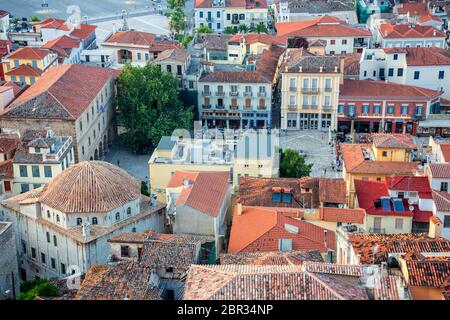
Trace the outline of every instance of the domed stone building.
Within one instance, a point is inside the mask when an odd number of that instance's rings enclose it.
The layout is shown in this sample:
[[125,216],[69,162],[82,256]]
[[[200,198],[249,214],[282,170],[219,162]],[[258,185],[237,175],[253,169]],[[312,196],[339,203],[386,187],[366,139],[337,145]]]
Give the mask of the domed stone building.
[[57,176],[53,180],[42,187],[2,201],[0,219],[13,220],[16,230],[20,272],[22,280],[31,280],[36,276],[50,278],[63,278],[75,272],[85,273],[92,264],[106,264],[109,253],[108,239],[124,232],[140,232],[150,229],[160,232],[164,232],[164,206],[140,194],[140,183],[120,168],[108,163],[99,161],[84,161],[70,167]]

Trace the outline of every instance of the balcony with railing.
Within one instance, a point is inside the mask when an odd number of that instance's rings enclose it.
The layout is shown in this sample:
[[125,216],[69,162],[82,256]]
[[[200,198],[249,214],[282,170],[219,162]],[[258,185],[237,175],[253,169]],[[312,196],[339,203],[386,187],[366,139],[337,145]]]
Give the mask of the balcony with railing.
[[355,48],[359,48],[368,47],[369,43],[368,44],[368,39],[366,38],[355,38],[354,42],[354,46]]
[[225,92],[223,91],[216,91],[215,94],[217,96],[224,96],[225,94]]
[[258,92],[257,96],[260,97],[266,97],[266,92],[260,92],[262,91]]
[[332,92],[332,88],[330,87],[325,87],[324,90],[326,92]]
[[225,106],[223,105],[216,105],[215,109],[220,110],[224,110],[225,108]]
[[244,110],[249,111],[253,110],[253,106],[244,106]]
[[318,109],[318,104],[316,103],[311,103],[310,106],[311,109]]
[[289,104],[288,107],[288,109],[294,110],[298,108],[297,107],[296,104]]
[[211,109],[211,105],[202,105],[202,109]]
[[204,97],[211,96],[211,92],[209,91],[203,91],[202,94]]
[[229,94],[231,96],[238,96],[239,94],[239,92],[237,91],[230,91]]
[[239,106],[235,105],[231,105],[229,106],[230,110],[239,110]]
[[323,107],[324,110],[331,110],[332,106],[331,104],[324,104]]
[[303,103],[302,105],[302,109],[308,109],[312,106],[311,105],[307,103]]
[[297,87],[289,87],[289,91],[294,92],[298,91],[297,90]]
[[250,91],[245,91],[244,94],[244,96],[251,97],[252,96],[252,92]]
[[263,106],[258,106],[258,110],[264,111],[262,110],[267,110],[267,106],[265,105]]
[[307,87],[303,87],[302,89],[302,93],[307,94],[315,94],[319,93],[319,89],[316,87],[309,88]]

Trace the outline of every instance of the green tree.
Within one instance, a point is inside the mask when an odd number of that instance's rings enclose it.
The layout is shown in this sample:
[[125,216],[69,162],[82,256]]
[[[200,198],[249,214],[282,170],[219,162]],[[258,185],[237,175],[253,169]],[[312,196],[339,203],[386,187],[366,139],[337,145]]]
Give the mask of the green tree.
[[40,20],[40,18],[36,16],[31,16],[30,19],[32,22],[39,22]]
[[147,184],[145,183],[147,182],[141,181],[141,194],[148,196],[150,196],[150,195]]
[[287,47],[290,48],[302,48],[307,49],[309,44],[308,42],[305,38],[301,37],[294,37],[290,39],[288,39],[288,42]]
[[171,9],[180,8],[184,7],[185,3],[185,0],[167,0],[167,6]]
[[268,32],[267,28],[264,23],[260,22],[262,23],[257,24],[255,28],[255,30],[258,34],[262,33],[266,33]]
[[205,25],[198,27],[196,30],[197,33],[200,34],[209,34],[213,33],[213,30],[207,26]]
[[233,27],[232,26],[228,26],[224,29],[223,33],[224,31],[224,34],[232,35],[236,33]]
[[182,9],[178,8],[169,13],[167,13],[167,15],[169,19],[169,27],[175,34],[179,34],[185,27],[185,15]]
[[47,280],[48,279],[41,278],[32,281],[28,281],[21,283],[20,288],[21,293],[19,295],[19,300],[34,300],[37,296],[50,297],[54,297],[59,295],[58,288]]
[[299,155],[297,151],[290,149],[286,149],[284,150],[280,150],[281,155],[280,156],[280,177],[291,178],[298,178],[311,175],[310,174],[313,164],[306,164],[304,156]]
[[121,73],[117,81],[118,119],[119,123],[124,126],[127,130],[121,138],[132,151],[137,152],[151,145],[156,146],[162,135],[171,135],[174,129],[180,128],[185,129],[190,129],[192,125],[193,113],[191,108],[184,108],[179,98],[178,85],[178,81],[172,74],[162,71],[158,66],[150,64],[144,67],[134,67],[127,63]]
[[248,26],[244,24],[240,24],[238,28],[239,32],[242,33],[247,33],[248,31]]

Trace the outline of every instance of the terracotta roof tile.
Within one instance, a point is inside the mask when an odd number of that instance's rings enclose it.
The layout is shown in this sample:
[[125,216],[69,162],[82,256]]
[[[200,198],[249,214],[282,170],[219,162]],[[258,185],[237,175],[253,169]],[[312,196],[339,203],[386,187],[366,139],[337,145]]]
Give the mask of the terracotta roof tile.
[[[375,234],[361,233],[359,234],[353,234],[349,235],[349,239],[353,248],[354,253],[359,257],[359,264],[379,264],[384,261],[387,261],[388,253],[406,253],[412,251],[423,252],[425,253],[450,252],[450,241],[440,237],[436,239],[427,237],[429,236],[425,233],[407,234]],[[379,246],[374,255],[374,246]]]
[[427,14],[428,14],[427,4],[425,2],[409,3],[405,2],[395,6],[395,10],[396,10],[398,14],[402,14],[405,15],[409,13],[410,16],[423,16]]
[[364,224],[366,214],[364,209],[359,208],[355,209],[339,208],[326,207],[322,207],[320,210],[320,219],[323,221],[332,222],[351,223]]
[[57,67],[51,68],[29,88],[21,95],[3,112],[2,117],[13,118],[17,117],[21,118],[25,117],[36,118],[60,118],[76,120],[90,105],[105,85],[105,83],[115,75],[111,69],[101,68],[74,64],[72,65],[62,65]]
[[[326,231],[322,228],[313,224],[293,218],[278,209],[271,209],[243,206],[241,215],[238,214],[237,207],[234,213],[228,249],[228,253],[264,251],[275,251],[279,249],[278,244],[279,239],[292,239],[292,250],[318,250],[322,252],[327,252],[328,248],[335,250],[335,234],[331,231]],[[297,228],[298,232],[287,231],[286,224]]]
[[45,185],[42,193],[40,197],[41,202],[55,209],[65,213],[91,213],[108,212],[114,209],[125,205],[141,197],[138,181],[130,176],[122,169],[108,163],[99,161],[84,161],[70,167],[55,177],[52,181]]
[[[267,178],[241,177],[238,196],[241,203],[246,206],[274,207],[295,208],[318,208],[320,204],[319,197],[319,179],[306,177],[297,179],[293,178]],[[273,188],[280,188],[283,190],[288,190],[292,197],[291,202],[274,202],[272,198],[273,194]],[[302,189],[309,188],[308,192],[302,191]],[[309,185],[305,185],[307,181]]]
[[[358,98],[371,98],[394,99],[398,98],[405,99],[430,99],[441,95],[442,93],[435,90],[431,90],[414,86],[391,83],[387,83],[383,81],[365,80],[357,80],[345,79],[343,84],[340,86],[339,99]],[[358,61],[358,71],[359,69],[359,59]]]
[[433,178],[450,178],[450,163],[430,163],[432,164],[428,164],[431,174]]
[[353,37],[369,37],[372,35],[370,31],[355,27],[350,26],[343,21],[335,17],[327,16],[323,16],[310,20],[304,21],[275,23],[275,25],[278,35],[285,36],[319,37],[323,38],[334,37],[352,36]]
[[430,26],[425,26],[413,24],[396,24],[384,23],[379,26],[379,30],[381,37],[385,39],[408,38],[421,38],[425,37],[430,38],[445,38],[445,33]]
[[437,210],[440,211],[450,212],[450,194],[446,192],[437,191],[433,190],[432,193],[433,199]]
[[[356,76],[359,78],[360,71],[360,67],[361,53],[352,53],[354,54],[349,54],[343,55],[344,63],[344,75],[349,76]],[[344,78],[344,83],[343,87],[345,87],[346,82]],[[342,88],[341,90],[340,88],[340,94],[341,92]]]
[[29,47],[24,47],[15,51],[9,55],[9,58],[12,59],[31,60],[36,59],[40,60],[52,53],[49,50],[45,49],[35,48]]
[[450,52],[446,49],[435,47],[424,47],[414,48],[410,47],[408,48],[387,48],[383,50],[387,53],[397,53],[399,52],[406,53],[406,61],[408,66],[425,66],[446,65],[450,65]]
[[237,34],[231,37],[228,41],[229,42],[238,42],[242,40],[247,44],[263,43],[267,45],[274,45],[285,46],[286,44],[286,38],[281,36],[262,34],[248,33],[250,34]]
[[387,186],[390,190],[403,191],[415,191],[419,193],[419,198],[424,199],[432,199],[431,193],[431,189],[430,184],[427,177],[421,176],[396,176],[394,177],[387,177],[385,178]]
[[0,177],[1,175],[3,179],[12,179],[14,178],[13,165],[13,161],[14,160],[10,159],[8,160],[7,160],[0,162]]
[[157,40],[157,36],[156,34],[137,31],[132,30],[130,31],[121,31],[111,35],[105,42],[105,44],[116,45],[128,45],[148,47],[149,51],[156,52],[161,52],[165,50],[172,49],[181,48],[181,45],[175,42],[162,38],[161,40]]
[[5,73],[6,75],[13,76],[31,76],[38,77],[42,75],[42,70],[35,68],[30,65],[27,65],[23,64],[16,67]]
[[224,254],[220,256],[220,264],[224,265],[228,264],[249,265],[300,265],[307,261],[323,262],[323,258],[319,250],[311,250],[297,251],[293,251],[285,252],[276,251],[272,252],[244,252]]
[[153,286],[151,282],[152,272],[150,268],[142,268],[137,262],[123,262],[113,265],[94,265],[88,271],[76,295],[76,300],[161,300],[158,292],[158,288]]
[[448,144],[440,144],[440,148],[443,156],[443,160],[448,163],[450,163],[450,143],[446,143]]
[[445,299],[446,300],[450,300],[450,277],[448,277],[441,287],[442,289],[442,293]]
[[344,179],[325,179],[323,178],[319,180],[319,196],[320,202],[333,203],[343,203],[341,204],[347,203],[346,194],[346,185]]
[[430,287],[435,288],[440,288],[444,283],[450,275],[450,260],[444,261],[440,260],[436,260],[436,258],[426,260],[422,261],[406,260],[406,267],[408,271],[408,282],[410,286]]
[[20,139],[17,137],[13,137],[9,136],[5,137],[4,136],[0,136],[0,153],[9,153],[15,151],[17,147],[20,142]]
[[418,23],[425,23],[431,21],[440,22],[438,23],[443,23],[443,20],[438,17],[429,14],[421,16],[418,20]]
[[380,148],[404,149],[413,149],[417,147],[413,140],[412,136],[408,134],[395,134],[377,133],[373,133],[370,137],[375,147]]
[[223,205],[228,191],[230,187],[229,178],[230,180],[230,172],[198,172],[196,175],[191,172],[179,172],[169,181],[168,186],[172,187],[182,187],[184,180],[192,181],[192,185],[184,187],[176,203],[177,206],[185,205],[198,210],[210,216],[217,217]]

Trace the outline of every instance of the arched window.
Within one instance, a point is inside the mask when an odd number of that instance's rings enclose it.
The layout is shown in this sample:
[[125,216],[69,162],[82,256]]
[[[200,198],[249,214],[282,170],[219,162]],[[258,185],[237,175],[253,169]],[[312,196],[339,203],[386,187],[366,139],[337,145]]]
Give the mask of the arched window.
[[130,216],[131,214],[131,207],[128,207],[127,210],[127,215]]
[[119,221],[120,219],[120,214],[121,213],[117,212],[115,218],[116,216],[116,221]]
[[93,217],[92,219],[92,223],[93,225],[97,225],[98,223],[97,217]]
[[76,220],[76,222],[78,226],[82,224],[82,218],[78,217]]

